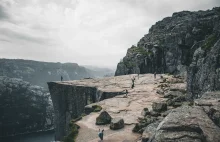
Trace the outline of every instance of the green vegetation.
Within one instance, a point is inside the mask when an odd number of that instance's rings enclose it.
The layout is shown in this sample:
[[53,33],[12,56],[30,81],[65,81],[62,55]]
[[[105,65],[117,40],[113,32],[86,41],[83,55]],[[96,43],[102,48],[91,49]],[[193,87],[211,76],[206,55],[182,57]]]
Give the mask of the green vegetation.
[[147,56],[152,54],[152,52],[147,52],[144,48],[140,47],[137,47],[133,45],[131,48],[132,51],[137,53],[140,54]]
[[93,108],[93,112],[98,112],[102,110],[102,107],[98,105],[93,105],[92,108]]
[[205,42],[202,47],[203,50],[210,50],[211,48],[212,47],[213,47],[216,42],[217,42],[218,38],[216,34],[213,34],[209,36],[205,41]]
[[130,61],[124,61],[124,65],[128,68],[132,68],[136,66],[136,64],[134,62]]
[[81,116],[82,117],[86,116],[86,114],[84,113],[82,113]]
[[82,119],[82,116],[80,116],[76,118],[71,120],[70,124],[72,124]]
[[76,124],[74,123],[77,121],[81,119],[83,117],[78,117],[78,118],[71,120],[69,125],[70,129],[70,133],[66,136],[64,138],[64,142],[75,142],[76,136],[77,138],[79,126]]

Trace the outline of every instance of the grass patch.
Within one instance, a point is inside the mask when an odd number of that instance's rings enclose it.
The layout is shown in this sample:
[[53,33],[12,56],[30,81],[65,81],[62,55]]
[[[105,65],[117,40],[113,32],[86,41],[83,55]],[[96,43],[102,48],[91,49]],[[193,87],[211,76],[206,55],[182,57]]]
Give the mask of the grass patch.
[[214,45],[217,41],[218,40],[218,36],[215,34],[210,35],[207,39],[206,39],[204,44],[202,45],[202,49],[205,50],[210,50],[212,46],[213,48]]
[[125,61],[124,64],[127,68],[132,68],[136,66],[136,64],[134,62],[130,61]]
[[79,126],[74,123],[78,120],[76,119],[72,119],[74,120],[71,120],[69,124],[70,130],[70,131],[69,135],[65,136],[64,138],[64,142],[75,142],[76,137],[78,136],[78,132]]
[[144,48],[140,47],[137,47],[133,45],[131,48],[131,49],[133,52],[147,56],[152,54],[151,50],[150,52],[147,52]]
[[93,105],[92,108],[93,108],[93,112],[100,112],[102,109],[102,107],[98,105]]

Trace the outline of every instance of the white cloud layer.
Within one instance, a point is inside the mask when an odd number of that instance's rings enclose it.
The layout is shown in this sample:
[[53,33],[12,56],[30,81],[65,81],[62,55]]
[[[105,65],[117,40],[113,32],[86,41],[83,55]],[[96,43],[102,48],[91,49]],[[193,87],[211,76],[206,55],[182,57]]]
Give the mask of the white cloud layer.
[[220,6],[220,0],[137,0],[0,0],[0,58],[18,58],[38,60],[42,61],[65,62],[75,62],[81,64],[93,65],[100,66],[115,67],[121,58],[125,56],[127,48],[129,48],[132,44],[136,44],[143,35],[147,33],[151,25],[165,17],[170,16],[175,12],[185,10],[194,10],[192,11],[210,9],[213,7]]

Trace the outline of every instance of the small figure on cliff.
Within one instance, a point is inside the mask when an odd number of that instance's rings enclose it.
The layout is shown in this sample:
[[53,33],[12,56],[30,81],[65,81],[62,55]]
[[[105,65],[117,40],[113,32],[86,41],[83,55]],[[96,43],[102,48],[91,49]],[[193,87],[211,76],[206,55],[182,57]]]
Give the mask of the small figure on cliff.
[[125,90],[126,96],[126,98],[128,94],[128,90],[127,89]]
[[134,86],[135,77],[134,77],[130,80],[132,80],[132,85],[131,87],[133,90]]
[[156,79],[156,70],[154,73],[154,79]]
[[61,75],[61,81],[63,81],[63,77]]
[[101,132],[99,128],[99,132],[98,135],[101,141],[103,140],[104,132],[104,128]]

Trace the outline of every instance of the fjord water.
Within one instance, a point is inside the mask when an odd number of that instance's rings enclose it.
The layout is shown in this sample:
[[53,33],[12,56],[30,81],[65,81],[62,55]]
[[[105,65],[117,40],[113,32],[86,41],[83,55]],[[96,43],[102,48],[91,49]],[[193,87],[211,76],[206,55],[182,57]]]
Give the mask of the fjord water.
[[53,142],[54,140],[54,131],[48,131],[46,132],[41,132],[28,134],[13,136],[14,137],[0,138],[0,142]]

